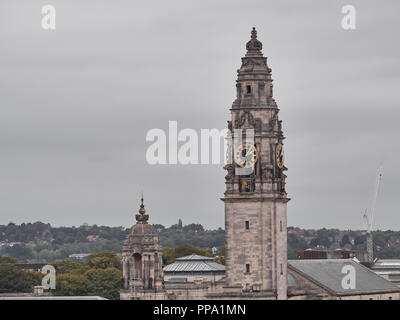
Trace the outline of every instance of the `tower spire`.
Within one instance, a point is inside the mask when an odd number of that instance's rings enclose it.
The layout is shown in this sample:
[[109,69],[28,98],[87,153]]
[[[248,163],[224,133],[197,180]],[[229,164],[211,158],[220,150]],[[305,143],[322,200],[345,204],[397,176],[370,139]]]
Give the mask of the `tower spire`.
[[262,44],[257,38],[257,32],[255,27],[253,27],[251,33],[251,38],[249,42],[247,42],[246,47],[247,50],[246,57],[251,56],[262,56],[262,51],[261,53],[262,48]]
[[139,214],[136,214],[136,219],[137,223],[141,223],[143,224],[147,223],[149,216],[146,212],[144,205],[143,191],[141,197],[141,202],[139,210],[138,209]]

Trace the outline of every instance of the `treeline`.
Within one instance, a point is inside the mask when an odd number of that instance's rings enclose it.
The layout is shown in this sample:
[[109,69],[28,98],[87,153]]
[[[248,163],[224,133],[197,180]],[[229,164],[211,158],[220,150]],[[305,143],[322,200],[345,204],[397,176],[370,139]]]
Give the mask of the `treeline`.
[[17,259],[5,256],[0,256],[0,293],[31,293],[34,286],[41,284],[41,280],[44,275],[36,271],[22,270],[15,265],[19,262]]
[[[122,242],[130,231],[130,228],[90,225],[84,225],[77,227],[53,227],[49,224],[35,222],[18,225],[11,223],[7,225],[0,225],[0,255],[13,257],[24,262],[37,263],[47,263],[51,261],[67,259],[71,254],[84,253],[94,253],[109,250],[120,252],[122,247]],[[339,248],[343,248],[362,251],[366,249],[366,235],[361,231],[343,231],[336,229],[326,229],[310,230],[288,227],[288,259],[296,259],[299,252],[309,248],[327,249],[332,250]],[[165,247],[173,249],[183,245],[190,245],[202,249],[209,250],[214,247],[219,249],[225,245],[225,231],[220,228],[216,230],[205,230],[201,224],[192,224],[184,225],[180,219],[177,224],[168,227],[158,224],[153,225],[159,235],[161,244]],[[400,231],[374,231],[374,251],[377,258],[400,258]]]
[[[54,266],[56,270],[56,286],[55,290],[46,290],[46,294],[60,296],[100,296],[109,299],[119,299],[119,291],[121,286],[122,272],[122,265],[121,260],[115,252],[111,251],[104,251],[99,253],[90,255],[85,262],[76,262],[69,260],[50,262],[50,265]],[[41,284],[44,274],[36,271],[31,271],[21,270],[16,264],[19,262],[13,258],[0,256],[0,293],[32,293],[33,287]]]
[[[366,251],[366,235],[364,231],[358,230],[349,230],[345,231],[337,229],[328,229],[324,228],[315,230],[309,230],[291,227],[288,227],[288,259],[296,259],[299,252],[309,248],[325,250],[345,249],[349,250]],[[400,231],[390,231],[392,230],[382,231],[373,231],[373,236],[374,254],[376,258],[385,259],[393,259],[400,258]]]
[[[130,228],[91,225],[84,225],[77,227],[53,227],[49,224],[45,224],[41,222],[25,223],[18,225],[11,223],[7,225],[0,225],[0,255],[13,257],[24,262],[35,263],[47,263],[51,261],[68,259],[70,254],[87,253],[94,253],[109,250],[120,252],[122,247],[122,243],[130,231]],[[201,224],[193,224],[183,225],[181,220],[168,228],[156,223],[154,227],[159,234],[161,244],[165,247],[173,249],[183,245],[187,244],[204,249],[218,248],[224,245],[225,239],[225,232],[220,228],[216,230],[205,230]]]

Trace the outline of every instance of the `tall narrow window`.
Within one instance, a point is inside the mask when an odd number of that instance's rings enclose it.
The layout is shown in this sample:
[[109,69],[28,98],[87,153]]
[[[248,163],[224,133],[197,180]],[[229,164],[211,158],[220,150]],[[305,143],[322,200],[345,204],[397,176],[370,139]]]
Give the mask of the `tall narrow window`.
[[246,264],[246,273],[250,273],[250,264]]
[[251,87],[252,86],[248,85],[246,87],[246,92],[247,94],[251,94]]
[[282,225],[282,221],[280,221],[280,229],[281,233],[283,230]]
[[280,270],[281,268],[280,273],[282,276],[283,274],[283,267],[281,263],[280,265]]
[[248,230],[249,230],[249,221],[245,221],[245,229]]

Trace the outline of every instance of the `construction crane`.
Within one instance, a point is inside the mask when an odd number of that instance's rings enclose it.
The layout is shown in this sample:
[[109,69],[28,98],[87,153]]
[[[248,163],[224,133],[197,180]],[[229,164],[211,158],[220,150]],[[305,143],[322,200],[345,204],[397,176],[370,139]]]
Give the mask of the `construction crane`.
[[378,174],[376,179],[373,197],[371,205],[369,212],[368,213],[368,209],[365,209],[365,213],[364,213],[363,217],[365,221],[367,234],[367,250],[368,262],[373,262],[374,257],[373,256],[373,240],[372,231],[374,219],[375,211],[376,204],[379,192],[380,185],[382,177],[383,170],[383,166],[381,165],[378,170]]

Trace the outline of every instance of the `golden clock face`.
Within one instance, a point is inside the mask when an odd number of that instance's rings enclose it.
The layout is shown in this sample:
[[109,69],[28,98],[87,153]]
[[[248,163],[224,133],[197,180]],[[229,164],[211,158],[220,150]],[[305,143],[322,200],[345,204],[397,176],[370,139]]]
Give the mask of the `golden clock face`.
[[284,153],[283,146],[282,144],[278,144],[276,148],[276,160],[277,166],[281,169],[283,168],[284,164]]
[[241,167],[244,168],[250,168],[254,166],[258,159],[258,152],[254,145],[249,143],[239,145],[235,150],[234,158],[236,163]]

